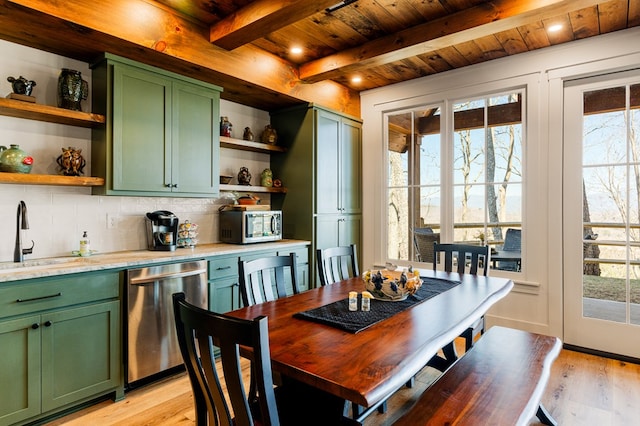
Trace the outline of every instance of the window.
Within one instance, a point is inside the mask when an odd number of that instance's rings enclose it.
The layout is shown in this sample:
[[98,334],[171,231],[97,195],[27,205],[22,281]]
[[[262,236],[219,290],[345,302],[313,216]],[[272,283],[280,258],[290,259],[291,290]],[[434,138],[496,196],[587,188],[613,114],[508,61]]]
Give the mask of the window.
[[[459,100],[398,112],[388,113],[386,117],[388,152],[388,235],[387,256],[390,261],[433,262],[433,242],[460,242],[470,244],[489,244],[494,254],[493,268],[514,271],[521,270],[523,127],[523,92],[515,91],[474,99]],[[441,120],[443,112],[449,115],[450,120]],[[443,122],[450,123],[450,131],[445,128]]]

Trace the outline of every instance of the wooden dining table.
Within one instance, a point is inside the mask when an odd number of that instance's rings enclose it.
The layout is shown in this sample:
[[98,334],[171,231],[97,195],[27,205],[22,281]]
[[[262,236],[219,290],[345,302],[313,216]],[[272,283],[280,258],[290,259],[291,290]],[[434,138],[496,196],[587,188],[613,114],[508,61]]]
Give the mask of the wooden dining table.
[[[296,313],[323,306],[347,298],[350,291],[364,291],[364,281],[359,277],[349,279],[270,302],[254,305],[230,312],[231,316],[247,319],[263,316],[268,316],[270,349],[273,370],[279,373],[362,407],[375,406],[410,380],[443,347],[452,341],[484,314],[490,307],[509,293],[514,284],[510,279],[421,270],[421,276],[462,281],[458,285],[356,333],[341,330],[333,326],[295,317]],[[396,303],[383,301],[372,301],[372,303]]]

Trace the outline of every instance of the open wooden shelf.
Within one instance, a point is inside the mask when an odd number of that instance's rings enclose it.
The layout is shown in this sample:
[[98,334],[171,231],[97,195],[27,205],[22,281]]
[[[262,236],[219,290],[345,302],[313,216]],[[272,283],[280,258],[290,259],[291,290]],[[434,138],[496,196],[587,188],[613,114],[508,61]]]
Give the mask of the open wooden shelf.
[[29,174],[0,172],[0,183],[11,184],[29,184],[46,185],[69,186],[99,186],[104,185],[104,179],[96,177],[65,176],[59,175]]
[[93,127],[101,125],[105,123],[105,118],[103,115],[70,110],[51,106],[11,99],[0,98],[0,115],[15,117],[82,127]]
[[267,144],[259,142],[252,141],[240,140],[224,136],[220,136],[220,146],[223,148],[228,148],[232,149],[256,152],[265,153],[281,153],[286,152],[286,148],[280,146]]
[[283,187],[278,188],[274,187],[253,186],[249,185],[236,185],[220,184],[219,187],[221,191],[251,192],[252,193],[286,193],[287,189]]

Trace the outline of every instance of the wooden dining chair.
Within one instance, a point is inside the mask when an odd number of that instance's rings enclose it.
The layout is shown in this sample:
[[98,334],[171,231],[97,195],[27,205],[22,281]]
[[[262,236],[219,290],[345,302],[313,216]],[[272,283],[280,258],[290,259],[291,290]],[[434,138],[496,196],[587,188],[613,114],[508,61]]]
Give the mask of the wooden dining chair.
[[[479,270],[483,276],[487,276],[489,267],[490,257],[490,250],[488,245],[483,246],[447,243],[440,244],[434,242],[433,265],[433,270],[436,271],[438,264],[438,256],[442,262],[445,272],[456,272],[460,274],[467,273],[477,275]],[[429,365],[441,371],[445,371],[458,357],[453,341],[443,348],[444,358],[436,355],[429,363]],[[484,333],[485,328],[484,315],[477,320],[459,336],[465,340],[465,351],[471,350],[476,337]]]
[[481,246],[460,244],[442,243],[434,243],[433,258],[433,268],[436,272],[439,257],[443,264],[443,267],[446,272],[456,272],[461,274],[468,273],[477,275],[480,268],[482,275],[487,276],[488,272],[490,251],[488,245]]
[[[274,386],[271,364],[268,324],[268,317],[260,316],[251,320],[237,318],[209,311],[191,304],[185,300],[185,293],[173,293],[173,306],[176,330],[180,349],[193,391],[197,426],[248,426],[252,425],[269,426],[298,426],[302,424],[312,426],[325,426],[332,423],[341,426],[353,426],[361,424],[328,407],[339,407],[342,399],[290,378],[286,378],[286,385]],[[240,359],[245,356],[250,357],[252,386],[256,386],[257,393],[246,392]],[[215,353],[218,348],[222,374],[217,370]]]
[[[197,425],[246,426],[253,425],[257,414],[262,425],[278,425],[280,421],[272,379],[267,317],[262,316],[251,320],[239,319],[205,310],[186,302],[184,293],[175,293],[173,297],[174,314],[178,340],[183,359],[188,373],[194,396]],[[249,400],[245,391],[240,363],[240,345],[252,350],[252,365],[254,369],[259,398],[255,401]],[[214,346],[219,348],[225,386],[223,387],[215,365]]]
[[359,276],[359,273],[356,244],[348,246],[344,246],[321,249],[317,249],[316,253],[317,257],[317,264],[320,281],[321,286],[331,284],[349,278]]
[[[297,257],[294,252],[287,256],[269,256],[249,261],[239,260],[239,277],[241,294],[244,306],[250,306],[256,304],[274,300],[289,295],[286,284],[291,283],[293,294],[299,294],[299,289],[297,279]],[[289,274],[285,273],[288,268]]]

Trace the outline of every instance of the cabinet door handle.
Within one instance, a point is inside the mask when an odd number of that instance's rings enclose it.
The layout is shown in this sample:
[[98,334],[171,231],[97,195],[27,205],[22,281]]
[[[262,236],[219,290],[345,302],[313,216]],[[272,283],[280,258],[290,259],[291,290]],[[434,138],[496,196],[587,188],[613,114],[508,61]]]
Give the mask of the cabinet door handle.
[[52,323],[50,320],[47,320],[44,324],[44,326],[49,327],[53,324]]
[[177,188],[178,186],[178,184],[172,184],[171,187],[173,188]]
[[223,266],[225,267],[219,267],[215,269],[218,271],[231,269],[231,266]]
[[171,184],[165,184],[164,186],[168,188],[171,188]]
[[39,328],[41,326],[37,323],[33,323],[35,324],[32,324],[31,328],[35,330]]
[[50,295],[37,297],[33,298],[23,299],[17,299],[16,302],[18,303],[34,301],[52,298],[61,296],[61,295],[60,291],[59,293]]

